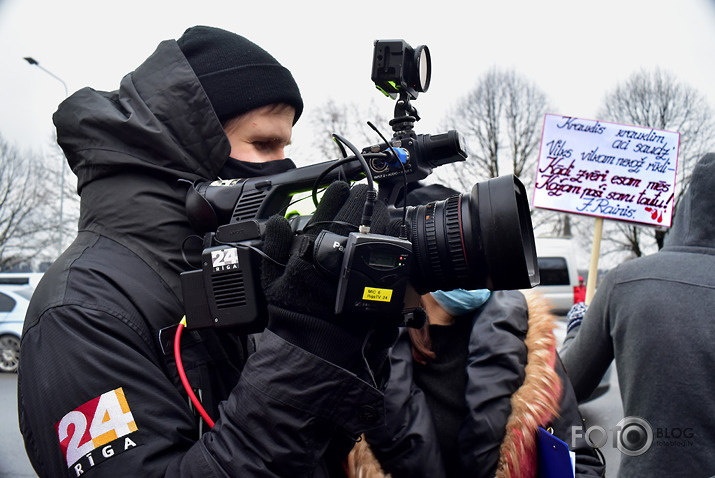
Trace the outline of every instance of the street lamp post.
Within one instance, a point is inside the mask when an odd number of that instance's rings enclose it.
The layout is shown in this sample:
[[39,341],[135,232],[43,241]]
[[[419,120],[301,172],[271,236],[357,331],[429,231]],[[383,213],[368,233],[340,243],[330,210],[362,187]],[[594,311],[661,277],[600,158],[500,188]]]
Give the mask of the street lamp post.
[[61,82],[64,88],[65,92],[65,97],[68,97],[68,89],[66,83],[59,77],[40,65],[34,58],[30,57],[23,57],[29,64],[37,67],[51,76]]
[[[62,231],[63,223],[63,207],[65,183],[65,162],[62,158],[61,175],[61,190],[59,214],[58,235],[58,256],[62,254],[63,250],[63,235]],[[66,83],[59,77],[40,65],[38,61],[31,57],[23,57],[30,65],[37,67],[57,80],[62,83],[65,91],[65,99],[69,96]]]

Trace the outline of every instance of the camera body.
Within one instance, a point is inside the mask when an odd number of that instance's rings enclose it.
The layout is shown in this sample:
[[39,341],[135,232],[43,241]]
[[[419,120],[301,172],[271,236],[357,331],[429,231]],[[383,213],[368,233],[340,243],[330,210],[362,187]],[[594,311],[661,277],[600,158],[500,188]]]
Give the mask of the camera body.
[[[398,99],[392,124],[393,137],[378,144],[354,150],[355,156],[311,165],[264,177],[231,179],[194,183],[187,191],[186,204],[187,216],[194,230],[203,237],[200,268],[180,274],[188,329],[212,327],[224,328],[241,333],[255,333],[264,329],[267,321],[266,303],[260,278],[265,221],[275,214],[285,215],[294,194],[326,187],[335,180],[357,181],[366,178],[379,184],[376,199],[399,211],[399,199],[407,194],[405,185],[426,178],[437,166],[467,159],[463,138],[455,131],[434,135],[415,134],[413,127],[419,117],[409,101],[428,88],[431,71],[429,51],[424,45],[413,49],[403,40],[375,41],[372,76],[377,88]],[[509,176],[476,184],[470,193],[403,210],[407,237],[395,237],[361,231],[342,236],[323,229],[313,243],[314,268],[338,281],[335,313],[353,316],[366,313],[380,316],[411,315],[405,297],[440,289],[467,288],[512,289],[532,287],[539,283],[535,247],[526,192],[517,177]],[[306,236],[300,233],[309,216],[297,216],[290,220],[295,233],[293,250],[299,250]]]

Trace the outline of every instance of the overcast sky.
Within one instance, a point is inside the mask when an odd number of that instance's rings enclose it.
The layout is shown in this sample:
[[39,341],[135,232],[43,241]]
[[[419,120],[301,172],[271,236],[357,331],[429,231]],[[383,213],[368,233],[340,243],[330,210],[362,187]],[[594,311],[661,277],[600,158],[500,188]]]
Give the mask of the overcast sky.
[[[394,104],[377,91],[370,79],[373,40],[401,38],[413,45],[427,44],[433,55],[432,87],[414,103],[424,119],[416,125],[419,133],[439,133],[436,125],[446,111],[492,66],[516,69],[541,87],[555,105],[554,113],[593,119],[605,93],[641,68],[663,67],[708,97],[715,108],[715,0],[613,0],[587,1],[561,0],[521,1],[438,0],[386,1],[244,1],[124,0],[116,3],[99,0],[0,0],[0,134],[20,147],[38,147],[48,142],[53,132],[51,116],[66,94],[61,82],[23,60],[28,55],[65,82],[70,93],[87,86],[102,90],[116,90],[122,76],[137,67],[163,39],[178,38],[187,27],[197,24],[214,25],[242,34],[265,48],[292,71],[302,91],[307,113],[330,98],[340,101],[377,101],[390,117]],[[297,143],[310,134],[307,122],[298,123],[293,137]]]

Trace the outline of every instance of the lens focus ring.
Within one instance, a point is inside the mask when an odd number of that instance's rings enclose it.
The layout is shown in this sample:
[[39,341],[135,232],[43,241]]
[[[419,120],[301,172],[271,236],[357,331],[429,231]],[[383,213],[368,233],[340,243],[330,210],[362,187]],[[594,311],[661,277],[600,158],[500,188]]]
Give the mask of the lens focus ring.
[[444,279],[444,275],[439,258],[438,243],[435,220],[437,216],[436,205],[435,203],[431,203],[426,206],[424,231],[423,231],[426,244],[426,258],[429,265],[429,269],[436,279],[441,283]]
[[465,257],[462,233],[462,227],[460,215],[460,206],[462,195],[457,196],[453,196],[447,199],[445,205],[445,232],[448,251],[447,258],[448,262],[452,265],[453,272],[457,280],[468,277],[468,265]]

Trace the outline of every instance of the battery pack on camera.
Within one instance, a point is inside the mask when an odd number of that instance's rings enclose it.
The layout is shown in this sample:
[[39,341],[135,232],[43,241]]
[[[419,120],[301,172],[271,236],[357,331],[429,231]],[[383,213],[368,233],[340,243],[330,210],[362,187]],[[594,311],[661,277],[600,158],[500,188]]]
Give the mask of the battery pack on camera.
[[412,255],[412,242],[389,236],[352,232],[347,238],[338,286],[338,290],[334,313],[351,315],[365,313],[380,315],[400,315],[405,308],[404,299],[408,284]]

